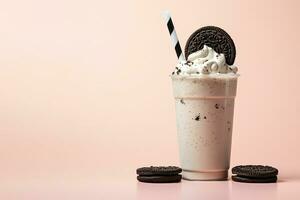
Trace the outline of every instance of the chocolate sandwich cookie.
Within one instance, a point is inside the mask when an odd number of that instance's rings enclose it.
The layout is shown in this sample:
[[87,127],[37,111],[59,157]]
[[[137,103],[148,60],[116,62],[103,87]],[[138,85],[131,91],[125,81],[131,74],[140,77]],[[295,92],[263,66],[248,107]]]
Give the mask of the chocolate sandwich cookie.
[[179,173],[183,172],[182,171],[182,169],[178,167],[174,166],[167,166],[169,167],[161,166],[152,166],[148,167],[142,167],[137,169],[136,172],[138,174],[137,179],[138,181],[152,183],[167,183],[180,182],[182,177]]
[[206,45],[214,49],[217,53],[221,53],[225,55],[227,65],[232,65],[234,62],[236,54],[235,44],[229,34],[222,29],[218,27],[212,26],[205,26],[195,31],[189,38],[185,46],[185,56],[187,59],[189,55],[197,51],[202,49],[204,45]]
[[139,182],[156,183],[173,183],[180,182],[182,177],[179,173],[178,175],[162,176],[137,176],[137,180],[141,181]]
[[232,180],[237,182],[254,183],[273,183],[277,181],[278,170],[275,168],[270,166],[256,165],[241,165],[232,168],[232,174],[237,174],[232,176]]
[[273,177],[277,175],[278,175],[278,170],[275,168],[270,166],[256,165],[239,165],[241,166],[236,166],[232,168],[232,174],[235,174],[239,176],[250,177],[256,178]]
[[239,176],[232,176],[232,180],[236,182],[251,183],[275,183],[277,180],[277,176],[264,178],[253,178],[253,177],[251,178]]
[[147,176],[156,175],[174,175],[178,174],[182,172],[182,169],[178,167],[174,166],[166,166],[168,167],[162,166],[152,166],[148,167],[142,167],[137,169],[136,172],[139,175]]

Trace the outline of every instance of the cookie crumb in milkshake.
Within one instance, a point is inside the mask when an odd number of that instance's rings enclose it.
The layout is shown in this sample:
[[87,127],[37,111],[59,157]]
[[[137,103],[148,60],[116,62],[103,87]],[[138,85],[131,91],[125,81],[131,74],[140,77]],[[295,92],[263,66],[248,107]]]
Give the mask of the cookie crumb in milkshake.
[[195,119],[197,121],[201,120],[200,119],[200,114],[196,116]]

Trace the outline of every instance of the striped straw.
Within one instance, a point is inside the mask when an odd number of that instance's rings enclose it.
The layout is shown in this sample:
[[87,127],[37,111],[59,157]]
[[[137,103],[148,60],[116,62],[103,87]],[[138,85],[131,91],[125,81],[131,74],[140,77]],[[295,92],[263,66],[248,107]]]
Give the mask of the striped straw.
[[177,57],[178,57],[179,61],[186,61],[186,60],[182,51],[177,35],[172,21],[171,16],[169,11],[164,11],[163,14],[163,16],[167,25],[171,39],[172,44],[175,49]]

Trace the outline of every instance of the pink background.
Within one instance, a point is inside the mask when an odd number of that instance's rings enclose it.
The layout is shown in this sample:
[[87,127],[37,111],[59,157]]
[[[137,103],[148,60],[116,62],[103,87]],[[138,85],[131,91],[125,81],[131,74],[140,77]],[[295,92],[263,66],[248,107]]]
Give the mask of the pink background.
[[[83,1],[65,0],[42,1],[38,0],[0,1],[0,164],[1,199],[12,199],[95,198],[125,198],[170,197],[196,197],[217,198],[219,194],[225,199],[256,196],[262,199],[300,198],[299,188],[300,184],[299,155],[299,116],[300,108],[299,79],[300,67],[298,62],[300,49],[299,0],[251,0],[205,1],[193,0],[185,1],[135,0],[117,1],[87,0]],[[173,19],[182,47],[191,33],[201,26],[214,25],[224,28],[234,39],[237,50],[236,64],[241,74],[236,102],[233,134],[232,165],[243,164],[267,164],[275,166],[280,170],[280,183],[261,186],[228,182],[213,182],[205,183],[185,182],[173,185],[147,185],[135,182],[135,168],[146,165],[179,165],[178,160],[174,105],[169,76],[176,63],[176,57],[165,25],[160,14],[166,8],[172,12]],[[217,190],[221,193],[205,193]]]

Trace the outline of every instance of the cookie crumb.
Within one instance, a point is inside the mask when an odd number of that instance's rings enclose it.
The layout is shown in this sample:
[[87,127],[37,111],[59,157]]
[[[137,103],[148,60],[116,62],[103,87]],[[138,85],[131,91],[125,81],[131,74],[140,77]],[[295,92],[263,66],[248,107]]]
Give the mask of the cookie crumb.
[[185,105],[185,103],[183,99],[180,99],[180,103]]
[[215,108],[218,109],[219,109],[219,104],[215,104]]
[[190,66],[194,65],[193,64],[193,62],[191,61],[187,61],[187,65]]
[[201,120],[200,119],[200,114],[196,116],[195,119],[197,121]]

